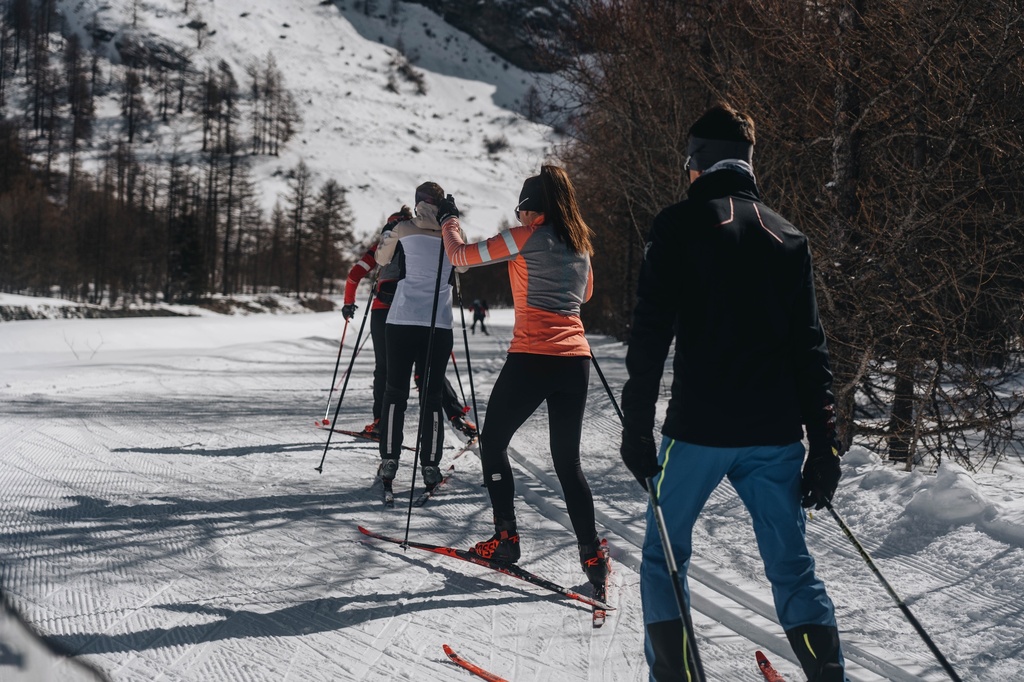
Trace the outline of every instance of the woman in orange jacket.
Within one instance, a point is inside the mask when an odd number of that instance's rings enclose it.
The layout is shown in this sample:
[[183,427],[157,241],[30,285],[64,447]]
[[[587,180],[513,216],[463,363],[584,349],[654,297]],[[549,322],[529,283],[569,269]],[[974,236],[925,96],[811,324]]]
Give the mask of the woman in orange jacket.
[[481,454],[485,479],[494,512],[495,533],[490,539],[476,544],[472,551],[482,556],[511,563],[521,558],[514,506],[514,483],[506,449],[516,431],[544,401],[548,407],[551,453],[579,547],[582,566],[592,584],[603,585],[608,570],[607,557],[596,532],[593,498],[579,461],[582,422],[588,390],[591,353],[580,317],[580,306],[592,296],[593,280],[590,261],[592,232],[580,215],[573,185],[563,169],[546,164],[538,175],[525,179],[515,214],[521,224],[476,244],[465,244],[460,232],[459,213],[451,194],[439,204],[438,211],[446,252],[454,267],[474,267],[507,261],[515,309],[513,336],[506,361],[492,390],[481,435]]

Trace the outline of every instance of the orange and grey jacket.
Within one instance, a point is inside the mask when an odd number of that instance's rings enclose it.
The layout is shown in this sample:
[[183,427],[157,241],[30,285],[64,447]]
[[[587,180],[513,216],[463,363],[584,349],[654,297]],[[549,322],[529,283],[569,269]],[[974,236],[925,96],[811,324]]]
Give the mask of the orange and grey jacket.
[[462,237],[458,218],[447,219],[442,228],[446,253],[455,267],[475,267],[507,260],[515,312],[514,336],[508,352],[561,356],[590,356],[590,350],[580,316],[580,305],[590,299],[594,286],[589,254],[576,254],[560,240],[553,227],[542,223],[512,227],[482,242],[466,244]]

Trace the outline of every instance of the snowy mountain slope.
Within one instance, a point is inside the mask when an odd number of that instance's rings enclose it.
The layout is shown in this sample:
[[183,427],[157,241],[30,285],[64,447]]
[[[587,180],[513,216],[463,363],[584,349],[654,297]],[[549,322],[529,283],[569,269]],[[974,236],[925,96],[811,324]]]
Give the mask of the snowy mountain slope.
[[[371,485],[378,459],[374,445],[333,435],[322,475],[315,473],[328,435],[311,427],[324,411],[342,320],[337,313],[184,319],[62,320],[5,323],[0,330],[0,484],[5,492],[0,517],[3,588],[33,625],[117,680],[469,680],[443,656],[442,643],[510,680],[644,680],[638,574],[645,497],[618,460],[616,416],[598,380],[591,385],[583,444],[584,466],[595,494],[599,525],[610,539],[614,566],[611,613],[604,629],[591,630],[588,610],[488,570],[363,538],[355,526],[403,536],[412,463],[403,457],[396,509],[383,510]],[[944,465],[937,476],[894,471],[863,449],[848,454],[836,506],[965,680],[1012,680],[1024,677],[1018,652],[1024,629],[1019,566],[1024,555],[1021,468],[1011,464],[974,476]],[[752,651],[767,649],[788,679],[801,679],[773,613],[746,513],[727,484],[716,491],[697,530],[691,584],[699,643],[711,680],[758,680]],[[808,526],[812,550],[835,599],[853,681],[947,678],[830,517],[817,514]],[[586,588],[546,450],[546,417],[542,412],[512,441],[525,567],[570,587]],[[456,462],[456,475],[439,497],[412,513],[411,539],[464,547],[490,534],[490,512],[477,459],[469,454]],[[494,311],[491,336],[469,336],[478,402],[482,412],[507,346],[512,312]],[[358,357],[338,423],[356,428],[368,419],[372,355],[366,348]],[[616,390],[625,378],[622,345],[599,337],[591,339],[603,371]],[[69,347],[98,346],[94,355],[76,357]],[[468,391],[461,339],[456,356]]]
[[[332,177],[348,190],[358,234],[368,234],[403,203],[410,203],[415,185],[432,178],[459,198],[470,235],[489,236],[504,218],[510,221],[523,178],[535,172],[552,151],[553,135],[549,127],[529,122],[520,113],[528,91],[538,78],[503,61],[420,5],[395,2],[396,14],[368,17],[348,0],[326,3],[309,0],[193,0],[186,17],[181,0],[145,0],[133,27],[131,0],[57,0],[69,27],[91,42],[97,28],[113,36],[96,47],[122,69],[116,44],[148,44],[170,53],[189,55],[193,67],[201,70],[226,61],[244,91],[247,86],[245,66],[273,55],[299,105],[304,124],[279,157],[257,157],[254,167],[267,211],[287,190],[285,175],[302,159],[314,172],[317,185]],[[142,156],[168,156],[176,148],[199,150],[201,133],[193,116],[158,126],[135,150]],[[398,77],[399,94],[387,89],[398,44],[424,79],[426,95],[416,95],[416,86]],[[105,119],[97,127],[111,136],[119,124],[115,92],[98,108]],[[485,142],[505,138],[510,147],[491,155],[486,151]],[[194,20],[207,24],[199,33],[187,25]]]

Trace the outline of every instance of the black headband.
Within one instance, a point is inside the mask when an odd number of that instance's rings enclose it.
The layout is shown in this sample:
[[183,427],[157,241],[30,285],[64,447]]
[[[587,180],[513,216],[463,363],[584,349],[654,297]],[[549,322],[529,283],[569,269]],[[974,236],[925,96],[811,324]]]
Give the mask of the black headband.
[[696,137],[691,137],[688,144],[689,170],[705,171],[716,163],[726,159],[737,159],[752,163],[753,145],[745,141],[739,141],[708,139]]

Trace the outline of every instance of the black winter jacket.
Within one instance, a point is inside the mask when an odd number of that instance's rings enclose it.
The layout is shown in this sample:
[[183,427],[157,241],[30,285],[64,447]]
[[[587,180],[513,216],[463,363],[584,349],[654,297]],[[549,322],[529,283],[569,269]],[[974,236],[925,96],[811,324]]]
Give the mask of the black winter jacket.
[[724,169],[701,175],[692,185],[687,199],[662,211],[653,222],[638,283],[637,300],[626,361],[629,377],[622,394],[626,430],[635,435],[653,435],[656,402],[664,366],[673,336],[676,340],[671,396],[662,433],[677,440],[713,447],[739,447],[786,444],[801,440],[805,423],[810,441],[823,443],[834,433],[832,379],[824,331],[820,323],[813,282],[812,262],[806,236],[760,201],[754,178],[738,170]]

